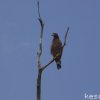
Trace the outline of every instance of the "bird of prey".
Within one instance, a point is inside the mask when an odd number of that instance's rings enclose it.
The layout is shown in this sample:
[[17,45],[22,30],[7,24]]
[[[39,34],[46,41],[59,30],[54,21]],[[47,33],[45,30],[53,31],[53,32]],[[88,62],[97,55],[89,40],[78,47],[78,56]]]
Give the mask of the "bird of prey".
[[[54,33],[52,35],[53,36],[52,44],[51,44],[51,53],[53,57],[56,57],[57,56],[57,58],[55,59],[55,61],[57,65],[57,69],[60,69],[61,68],[61,56],[62,56],[62,51],[63,51],[62,43],[61,40],[59,38],[58,34],[57,33]],[[58,55],[58,56],[57,56]]]

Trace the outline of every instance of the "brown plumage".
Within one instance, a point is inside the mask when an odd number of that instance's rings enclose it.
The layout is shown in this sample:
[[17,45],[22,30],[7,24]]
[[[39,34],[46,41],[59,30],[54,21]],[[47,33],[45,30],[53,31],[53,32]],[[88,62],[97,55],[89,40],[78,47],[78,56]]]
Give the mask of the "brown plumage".
[[61,67],[61,63],[62,49],[63,49],[62,46],[61,39],[60,41],[59,37],[57,33],[54,33],[52,34],[53,38],[51,46],[51,53],[53,57],[56,57],[58,53],[59,56],[55,59],[55,61],[57,65],[57,69],[60,69]]

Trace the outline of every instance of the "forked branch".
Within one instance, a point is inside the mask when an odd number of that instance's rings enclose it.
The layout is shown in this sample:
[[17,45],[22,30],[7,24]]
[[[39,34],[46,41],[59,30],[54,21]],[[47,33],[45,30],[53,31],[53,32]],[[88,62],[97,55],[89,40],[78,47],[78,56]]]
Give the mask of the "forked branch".
[[[38,54],[37,52],[38,56],[38,72],[37,85],[37,100],[41,100],[41,78],[43,70],[47,68],[53,61],[54,63],[54,60],[60,55],[58,54],[57,53],[56,57],[51,59],[47,64],[42,67],[41,62],[42,48],[42,40],[43,36],[44,24],[40,14],[40,11],[39,0],[37,2],[38,10],[38,14],[39,18],[38,19],[41,27],[40,36],[39,50]],[[63,48],[65,47],[66,43],[66,39],[68,34],[69,28],[68,26],[67,32],[66,30],[64,41]]]

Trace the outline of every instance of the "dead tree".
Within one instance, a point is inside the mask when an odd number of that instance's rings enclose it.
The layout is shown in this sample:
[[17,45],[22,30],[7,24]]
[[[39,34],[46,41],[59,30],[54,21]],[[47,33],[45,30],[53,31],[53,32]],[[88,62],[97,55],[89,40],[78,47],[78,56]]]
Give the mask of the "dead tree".
[[[42,47],[42,43],[43,33],[44,27],[44,23],[41,17],[40,12],[39,4],[39,0],[37,2],[38,10],[38,14],[39,18],[38,19],[41,27],[40,36],[39,50],[37,54],[38,56],[38,71],[37,84],[37,100],[41,100],[41,81],[42,73],[53,61],[54,63],[54,61],[56,58],[57,56],[58,58],[59,54],[54,58],[51,59],[46,65],[42,66],[41,63]],[[63,50],[66,44],[66,40],[69,29],[69,28],[68,26],[66,33],[65,31],[65,36],[63,46]]]

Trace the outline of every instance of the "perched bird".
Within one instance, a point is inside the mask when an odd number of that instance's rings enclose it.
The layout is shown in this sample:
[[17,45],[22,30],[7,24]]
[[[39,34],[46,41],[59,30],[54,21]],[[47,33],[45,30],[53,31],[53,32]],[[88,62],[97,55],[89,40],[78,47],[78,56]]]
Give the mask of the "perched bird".
[[[52,44],[51,44],[51,53],[53,57],[56,57],[57,56],[57,58],[55,59],[55,61],[57,65],[57,69],[60,69],[61,68],[61,56],[62,56],[62,50],[63,50],[62,43],[61,40],[59,39],[59,37],[57,33],[54,33],[52,35],[53,36]],[[57,56],[58,55],[58,56]]]

